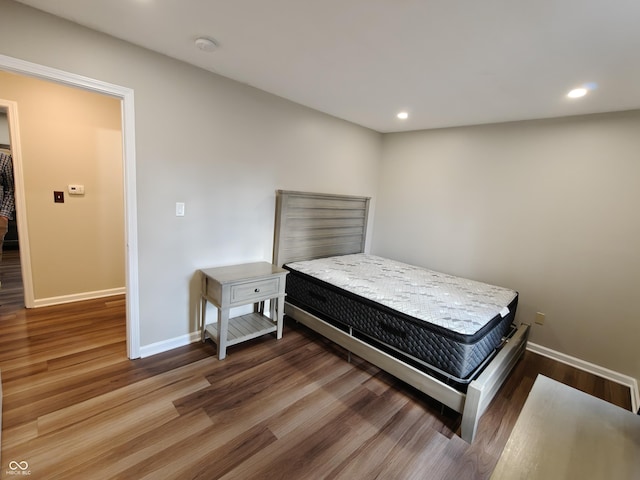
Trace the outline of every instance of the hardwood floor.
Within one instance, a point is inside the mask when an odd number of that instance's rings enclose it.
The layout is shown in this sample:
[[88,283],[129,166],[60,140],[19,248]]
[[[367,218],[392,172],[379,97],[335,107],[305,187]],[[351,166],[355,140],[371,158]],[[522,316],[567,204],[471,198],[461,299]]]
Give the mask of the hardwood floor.
[[0,264],[0,280],[1,284],[0,293],[0,315],[7,313],[11,313],[24,307],[24,297],[21,272],[19,250],[4,250],[2,261]]
[[631,404],[628,389],[527,351],[480,422],[478,437],[471,446],[454,434],[459,425],[459,415],[442,409],[423,395],[357,358],[347,364],[345,352],[303,327],[287,320],[282,341],[269,336],[229,348],[227,359],[218,362],[212,343],[197,343],[145,359],[127,360],[125,345],[125,299],[120,297],[25,311],[11,290],[10,274],[3,272],[0,314],[0,366],[4,391],[1,477],[10,479],[10,462],[26,462],[32,479],[197,479],[488,479],[538,372],[627,408]]

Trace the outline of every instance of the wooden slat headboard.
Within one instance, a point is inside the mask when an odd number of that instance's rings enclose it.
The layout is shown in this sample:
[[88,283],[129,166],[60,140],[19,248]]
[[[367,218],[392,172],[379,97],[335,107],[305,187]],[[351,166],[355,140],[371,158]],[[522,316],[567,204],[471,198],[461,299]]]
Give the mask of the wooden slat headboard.
[[364,197],[277,190],[276,195],[276,212],[274,238],[273,263],[279,266],[289,262],[339,255],[363,252],[365,247],[368,213],[370,197]]

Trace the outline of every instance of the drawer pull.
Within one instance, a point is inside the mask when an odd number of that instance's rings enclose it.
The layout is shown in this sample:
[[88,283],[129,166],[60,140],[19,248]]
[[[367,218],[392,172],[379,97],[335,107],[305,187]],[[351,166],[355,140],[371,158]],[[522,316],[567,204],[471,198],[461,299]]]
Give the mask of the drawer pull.
[[255,288],[254,292],[257,293],[261,292],[260,291],[260,288]]

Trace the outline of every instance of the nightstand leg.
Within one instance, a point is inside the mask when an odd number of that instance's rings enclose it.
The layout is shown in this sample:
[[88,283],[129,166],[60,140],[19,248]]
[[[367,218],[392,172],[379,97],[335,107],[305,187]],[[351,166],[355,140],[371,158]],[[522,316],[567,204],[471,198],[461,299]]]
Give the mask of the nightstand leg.
[[206,311],[207,301],[205,297],[203,297],[205,296],[201,297],[201,310],[200,314],[201,320],[201,338],[202,342],[205,342],[206,338],[206,332],[205,328],[206,324]]
[[[283,332],[283,323],[284,301],[284,297],[278,297],[276,301],[271,300],[272,306],[272,320],[274,317],[274,312],[277,323],[277,339],[281,339]],[[274,302],[276,304],[275,309],[275,313],[273,306]]]
[[218,309],[219,313],[219,317],[217,325],[218,337],[217,341],[218,351],[218,359],[222,360],[226,357],[227,339],[229,319],[230,308],[223,308],[222,309]]
[[264,308],[265,302],[263,301],[259,301],[261,302],[254,303],[254,312],[261,314],[264,314]]

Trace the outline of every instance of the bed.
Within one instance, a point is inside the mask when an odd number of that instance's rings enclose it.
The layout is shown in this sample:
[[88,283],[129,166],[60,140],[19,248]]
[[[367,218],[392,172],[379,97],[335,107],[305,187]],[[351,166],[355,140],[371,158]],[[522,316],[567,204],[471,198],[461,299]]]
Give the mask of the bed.
[[[461,414],[460,436],[469,443],[473,441],[480,417],[526,348],[529,326],[513,324],[519,295],[512,290],[456,277],[364,253],[369,205],[368,197],[299,192],[279,190],[276,194],[276,215],[274,241],[274,263],[289,270],[285,314]],[[430,310],[440,312],[439,320],[431,315]],[[474,300],[469,304],[461,297],[470,297]],[[436,282],[433,288],[426,285]]]

